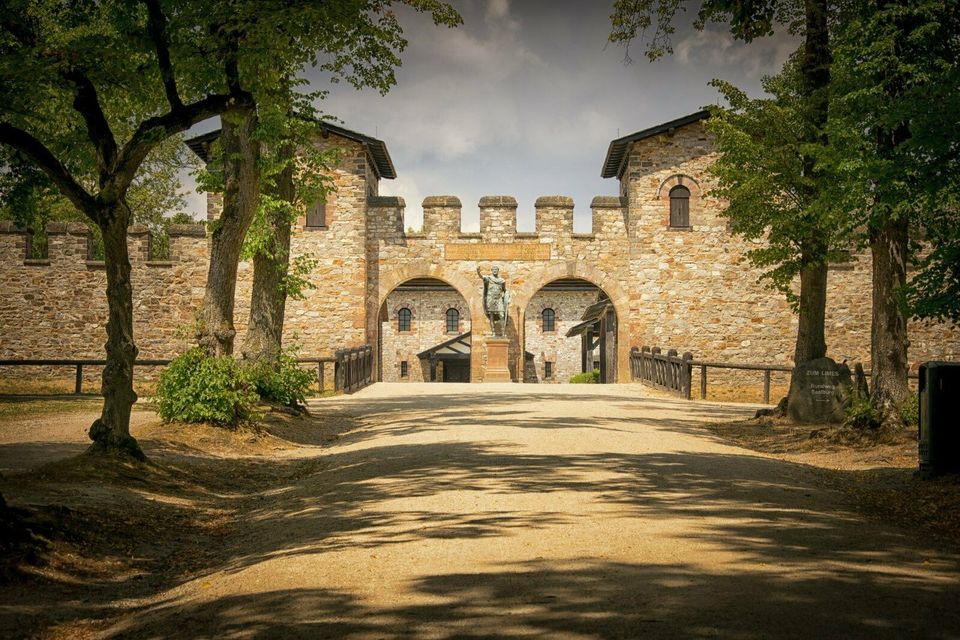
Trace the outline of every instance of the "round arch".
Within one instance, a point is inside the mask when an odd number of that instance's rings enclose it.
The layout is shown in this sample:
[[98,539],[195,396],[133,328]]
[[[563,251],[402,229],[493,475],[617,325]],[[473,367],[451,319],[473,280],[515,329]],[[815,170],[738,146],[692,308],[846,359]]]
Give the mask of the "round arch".
[[[489,330],[489,323],[483,310],[481,297],[477,292],[476,283],[471,281],[464,275],[442,265],[426,263],[412,263],[381,271],[375,299],[372,295],[367,299],[372,303],[376,299],[376,307],[368,311],[368,334],[371,340],[376,340],[375,365],[378,375],[382,376],[381,342],[379,333],[380,313],[389,295],[398,287],[408,281],[420,278],[431,278],[444,282],[455,290],[463,300],[469,313],[473,338],[473,350],[478,352],[482,350],[482,338]],[[470,364],[471,379],[479,381],[481,373],[481,358],[471,357]]]
[[[675,186],[683,186],[687,188],[691,191],[691,196],[702,196],[702,189],[699,181],[692,177],[686,174],[674,174],[664,179],[659,186],[656,195],[658,199],[669,193]],[[691,189],[691,186],[696,188]]]
[[617,316],[617,380],[629,380],[629,296],[616,280],[590,265],[579,261],[568,261],[551,265],[532,274],[515,293],[512,303],[513,308],[512,312],[518,319],[518,326],[523,326],[526,309],[534,295],[546,285],[553,281],[565,278],[577,278],[587,281],[601,289],[609,297]]
[[468,306],[472,325],[478,329],[486,329],[486,317],[483,311],[482,302],[476,292],[476,283],[470,281],[463,275],[455,271],[436,264],[412,264],[392,269],[387,272],[381,272],[377,302],[377,312],[382,307],[388,295],[403,283],[416,278],[433,278],[444,282],[454,288],[460,295]]

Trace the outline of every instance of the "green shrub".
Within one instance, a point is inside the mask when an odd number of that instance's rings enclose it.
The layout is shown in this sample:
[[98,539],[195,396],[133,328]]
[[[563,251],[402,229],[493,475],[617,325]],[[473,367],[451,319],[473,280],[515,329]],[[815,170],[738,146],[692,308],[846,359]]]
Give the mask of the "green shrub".
[[570,383],[577,384],[595,384],[599,383],[599,378],[600,374],[599,369],[593,369],[595,370],[574,375],[569,380]]
[[200,348],[194,348],[173,360],[161,374],[158,382],[156,399],[157,413],[163,421],[204,422],[228,426],[233,426],[252,419],[258,398],[248,372],[232,356],[210,357]]
[[917,394],[913,393],[900,407],[900,415],[906,425],[911,426],[918,426],[919,422],[919,399]]
[[248,370],[257,392],[262,399],[278,403],[286,406],[297,407],[305,404],[305,396],[314,380],[314,374],[299,367],[292,352],[278,354],[278,358],[273,362],[265,362],[252,365]]
[[869,399],[856,399],[845,409],[846,417],[844,424],[851,427],[858,428],[869,428],[874,426],[876,422],[876,416],[875,411]]

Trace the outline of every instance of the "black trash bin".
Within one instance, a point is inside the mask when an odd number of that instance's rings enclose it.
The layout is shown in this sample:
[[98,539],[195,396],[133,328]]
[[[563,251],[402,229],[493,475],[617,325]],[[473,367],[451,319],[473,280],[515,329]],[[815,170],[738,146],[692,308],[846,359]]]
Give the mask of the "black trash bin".
[[960,362],[934,362],[923,363],[919,369],[919,465],[920,473],[927,476],[945,473],[960,473]]

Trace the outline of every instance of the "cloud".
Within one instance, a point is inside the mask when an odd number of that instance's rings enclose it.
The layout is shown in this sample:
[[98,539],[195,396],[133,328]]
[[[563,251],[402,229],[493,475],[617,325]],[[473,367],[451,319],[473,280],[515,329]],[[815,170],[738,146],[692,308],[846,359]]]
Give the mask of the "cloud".
[[496,21],[504,18],[508,15],[510,8],[509,0],[488,0],[487,6],[486,17],[488,21]]
[[735,40],[731,34],[718,25],[709,25],[702,31],[693,31],[674,45],[674,58],[681,66],[690,67],[706,66],[712,69],[735,68],[742,74],[752,79],[759,80],[762,76],[777,73],[787,58],[799,45],[798,39],[784,32],[778,33],[771,37],[758,39],[748,44]]

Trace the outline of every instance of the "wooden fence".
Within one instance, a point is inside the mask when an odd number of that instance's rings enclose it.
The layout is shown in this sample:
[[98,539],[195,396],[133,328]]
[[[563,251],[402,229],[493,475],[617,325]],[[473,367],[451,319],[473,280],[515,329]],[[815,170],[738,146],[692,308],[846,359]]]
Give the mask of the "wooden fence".
[[[763,372],[763,404],[770,404],[771,372],[792,373],[793,367],[780,365],[712,362],[694,360],[690,352],[684,353],[682,357],[677,357],[677,350],[671,349],[664,355],[660,347],[644,347],[640,350],[633,346],[630,356],[631,379],[665,390],[688,399],[692,398],[692,368],[699,368],[699,396],[702,400],[707,398],[708,368]],[[908,377],[912,381],[917,380],[917,374],[911,372]],[[868,371],[864,373],[869,379],[872,373]]]
[[[79,395],[83,393],[82,387],[83,381],[83,366],[104,366],[107,362],[102,359],[0,359],[0,367],[39,366],[50,366],[75,367],[74,395]],[[317,366],[317,378],[319,391],[323,394],[326,384],[325,364],[334,364],[336,370],[337,357],[316,357],[314,358],[300,358],[296,360],[300,364],[309,364]],[[165,366],[171,363],[171,359],[137,359],[134,367],[155,366]],[[335,376],[335,390],[339,392],[343,390],[336,382],[340,379]]]
[[373,382],[373,351],[371,345],[365,345],[360,347],[338,350],[336,354],[335,375],[337,392],[352,393],[369,385]]
[[630,357],[631,378],[657,388],[665,390],[687,399],[691,397],[692,354],[688,352],[679,357],[675,349],[671,349],[664,355],[660,347],[652,347],[644,346],[639,350],[635,347],[631,348]]

